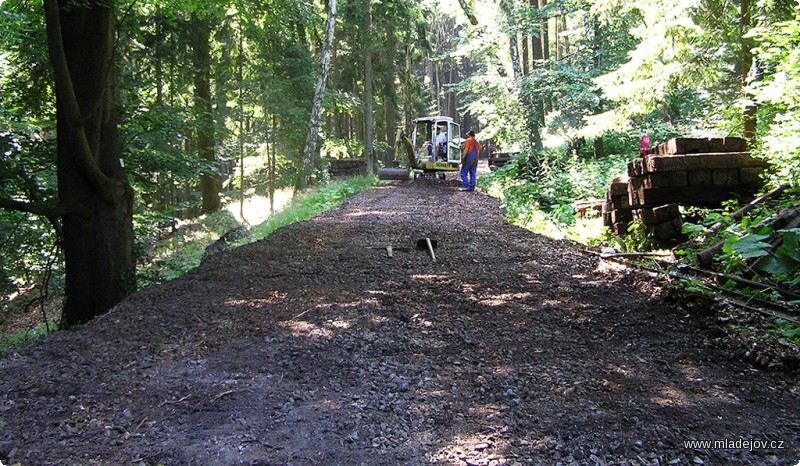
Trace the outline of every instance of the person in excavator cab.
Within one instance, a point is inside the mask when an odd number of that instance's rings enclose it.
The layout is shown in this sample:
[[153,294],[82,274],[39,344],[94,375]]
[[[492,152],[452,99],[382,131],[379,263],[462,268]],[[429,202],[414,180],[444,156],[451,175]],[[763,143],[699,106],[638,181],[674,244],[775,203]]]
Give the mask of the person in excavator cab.
[[435,160],[447,160],[447,137],[446,133],[442,132],[440,127],[437,127],[436,131],[436,135],[434,139],[435,147]]

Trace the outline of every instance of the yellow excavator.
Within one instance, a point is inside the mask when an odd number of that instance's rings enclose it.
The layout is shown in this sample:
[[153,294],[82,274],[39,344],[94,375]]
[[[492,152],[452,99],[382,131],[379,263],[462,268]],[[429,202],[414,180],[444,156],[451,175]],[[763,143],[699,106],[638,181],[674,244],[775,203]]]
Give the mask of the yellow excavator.
[[[462,139],[460,133],[460,125],[454,122],[450,117],[437,116],[418,118],[414,120],[414,128],[410,138],[402,132],[399,133],[395,149],[395,157],[394,166],[379,169],[378,176],[380,180],[404,180],[412,178],[433,177],[444,180],[446,172],[458,171],[460,167]],[[402,156],[405,148],[406,156]]]

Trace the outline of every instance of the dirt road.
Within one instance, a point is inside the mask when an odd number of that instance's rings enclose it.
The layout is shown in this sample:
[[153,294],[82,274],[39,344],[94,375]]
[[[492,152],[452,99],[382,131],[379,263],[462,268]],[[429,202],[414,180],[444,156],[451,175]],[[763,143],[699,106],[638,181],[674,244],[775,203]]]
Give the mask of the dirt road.
[[[596,264],[567,243],[555,242],[507,224],[501,217],[496,201],[479,193],[458,193],[456,183],[420,181],[371,189],[325,215],[280,229],[264,241],[216,255],[181,279],[137,293],[110,313],[76,330],[59,333],[0,361],[0,460],[5,464],[326,465],[383,464],[797,464],[800,459],[800,397],[795,386],[778,373],[758,371],[742,361],[737,350],[709,325],[703,309],[664,301],[634,275],[596,271]],[[425,237],[437,240],[436,261],[414,244]],[[720,450],[685,443],[695,440],[739,442]],[[383,246],[394,246],[389,259]]]

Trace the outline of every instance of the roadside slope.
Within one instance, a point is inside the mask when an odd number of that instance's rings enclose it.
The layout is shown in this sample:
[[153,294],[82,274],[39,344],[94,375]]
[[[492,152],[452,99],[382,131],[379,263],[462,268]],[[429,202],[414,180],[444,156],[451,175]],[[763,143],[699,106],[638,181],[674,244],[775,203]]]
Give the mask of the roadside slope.
[[[631,276],[598,274],[591,259],[577,253],[572,246],[535,235],[503,221],[495,200],[481,194],[457,192],[457,183],[417,181],[370,189],[324,215],[280,229],[265,240],[212,257],[181,279],[137,293],[110,313],[76,330],[57,334],[0,362],[0,460],[28,464],[555,464],[664,464],[679,459],[681,464],[796,464],[800,456],[800,399],[778,375],[752,370],[678,306],[668,305],[638,287]],[[683,441],[738,439],[783,441],[784,449],[725,450],[685,449]],[[437,240],[436,261],[414,247],[417,240],[426,237]],[[393,259],[377,247],[394,246]]]

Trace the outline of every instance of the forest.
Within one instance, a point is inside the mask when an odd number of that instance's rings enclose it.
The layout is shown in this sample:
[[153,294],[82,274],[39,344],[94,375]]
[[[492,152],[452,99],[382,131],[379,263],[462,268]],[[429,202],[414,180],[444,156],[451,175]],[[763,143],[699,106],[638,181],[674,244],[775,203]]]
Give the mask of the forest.
[[[481,189],[498,197],[510,221],[540,231],[633,252],[653,247],[642,230],[621,239],[606,231],[586,233],[572,208],[574,201],[602,197],[611,182],[639,152],[639,137],[647,131],[652,142],[679,137],[743,137],[752,154],[769,162],[762,193],[787,184],[784,194],[766,209],[732,221],[737,203],[697,214],[683,229],[700,243],[723,241],[727,274],[752,258],[769,255],[774,259],[757,272],[774,289],[798,290],[798,227],[781,229],[783,247],[770,249],[762,218],[797,205],[800,150],[800,9],[791,0],[679,0],[423,0],[308,0],[220,1],[196,0],[4,0],[0,2],[0,252],[0,323],[35,308],[37,328],[80,324],[108,310],[136,290],[173,278],[199,262],[206,243],[277,210],[276,200],[326,190],[317,203],[325,208],[377,182],[371,175],[394,159],[396,133],[421,115],[447,115],[475,132],[490,152],[518,153],[512,162],[480,180]],[[352,182],[333,182],[329,174],[330,160],[364,157],[369,177]],[[194,256],[167,272],[161,270],[194,235],[207,242],[194,246]],[[713,238],[707,228],[722,219],[729,223]],[[264,202],[245,214],[245,206],[257,198]],[[785,306],[797,306],[793,290]],[[703,288],[690,280],[686,288]]]

